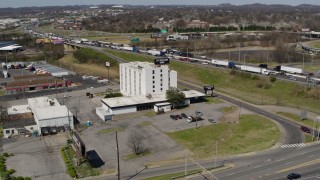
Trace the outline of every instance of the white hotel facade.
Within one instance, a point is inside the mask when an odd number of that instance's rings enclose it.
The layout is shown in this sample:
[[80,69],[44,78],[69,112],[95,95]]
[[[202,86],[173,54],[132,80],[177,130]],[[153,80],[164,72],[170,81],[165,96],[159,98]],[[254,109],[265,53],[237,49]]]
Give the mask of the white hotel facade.
[[123,95],[128,96],[137,96],[142,95],[146,96],[150,95],[152,96],[156,95],[163,94],[171,87],[177,87],[177,72],[169,69],[168,65],[156,65],[151,63],[145,62],[132,62],[120,64],[120,91]]

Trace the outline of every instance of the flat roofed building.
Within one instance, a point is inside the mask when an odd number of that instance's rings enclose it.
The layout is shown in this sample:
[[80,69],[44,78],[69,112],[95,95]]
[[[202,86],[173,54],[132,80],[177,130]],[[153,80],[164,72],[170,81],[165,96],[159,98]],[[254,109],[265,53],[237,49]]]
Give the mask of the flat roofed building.
[[[144,110],[153,109],[154,109],[155,104],[167,103],[167,100],[164,93],[156,96],[148,97],[142,95],[138,96],[130,96],[111,98],[107,98],[100,100],[102,101],[102,105],[101,109],[100,107],[96,109],[97,115],[104,120],[107,120],[112,119],[112,115],[122,114],[127,113],[131,113]],[[199,98],[203,97],[206,95],[202,93],[194,90],[189,90],[191,91],[181,91],[184,93],[186,98],[184,104],[188,105]]]
[[60,78],[56,78],[54,77],[50,74],[31,74],[33,75],[13,76],[13,81],[8,83],[6,87],[5,87],[7,95],[20,93],[23,92],[27,92],[37,90],[41,90],[57,88],[62,88],[66,86],[66,84],[64,80]]
[[74,120],[73,115],[68,109],[65,105],[60,105],[60,103],[56,100],[58,99],[53,99],[46,97],[40,97],[36,98],[32,98],[28,99],[28,105],[31,109],[34,114],[34,118],[38,126],[38,131],[41,135],[42,129],[43,128],[50,127],[48,128],[55,127],[61,127],[68,126],[72,129],[74,129]]
[[120,91],[123,95],[128,96],[134,96],[145,95],[143,96],[152,95],[163,94],[171,87],[177,87],[177,72],[169,69],[167,65],[156,65],[151,63],[145,62],[131,62],[129,63],[124,63],[120,64]]

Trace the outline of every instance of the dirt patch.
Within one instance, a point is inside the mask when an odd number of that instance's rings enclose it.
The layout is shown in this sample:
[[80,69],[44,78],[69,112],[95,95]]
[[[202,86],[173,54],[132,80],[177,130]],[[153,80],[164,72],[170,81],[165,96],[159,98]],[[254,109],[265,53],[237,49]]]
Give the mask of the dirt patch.
[[225,113],[224,113],[220,120],[223,123],[239,123],[240,114],[240,110],[237,106],[236,109],[232,110],[233,111],[229,111]]

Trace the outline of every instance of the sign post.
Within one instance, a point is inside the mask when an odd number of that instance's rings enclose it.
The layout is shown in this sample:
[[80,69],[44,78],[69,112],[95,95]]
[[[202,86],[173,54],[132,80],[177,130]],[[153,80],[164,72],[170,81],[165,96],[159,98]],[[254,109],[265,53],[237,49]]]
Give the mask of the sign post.
[[106,66],[108,69],[108,84],[110,80],[109,79],[109,72],[110,62],[106,62]]

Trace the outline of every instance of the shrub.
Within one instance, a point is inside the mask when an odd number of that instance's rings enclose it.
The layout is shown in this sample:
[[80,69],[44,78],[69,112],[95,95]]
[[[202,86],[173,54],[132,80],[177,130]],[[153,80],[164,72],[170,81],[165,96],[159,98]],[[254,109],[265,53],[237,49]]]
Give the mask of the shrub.
[[13,169],[9,169],[8,172],[10,174],[14,174],[12,173],[17,172]]
[[251,79],[254,80],[259,80],[260,78],[258,75],[254,74],[255,75],[251,75]]
[[275,82],[277,80],[276,76],[272,75],[269,77],[270,82]]
[[256,84],[257,89],[258,88],[262,88],[264,84],[264,82],[262,81],[258,81]]
[[10,154],[6,152],[4,153],[3,154],[4,157],[9,157],[10,155]]
[[76,173],[74,169],[73,168],[69,168],[71,169],[68,169],[68,172],[71,177],[76,177]]
[[31,180],[31,178],[29,177],[24,177],[24,180]]
[[16,180],[24,180],[24,178],[20,176],[16,177]]
[[235,69],[231,69],[231,71],[229,72],[231,75],[235,75],[236,74],[236,70]]

